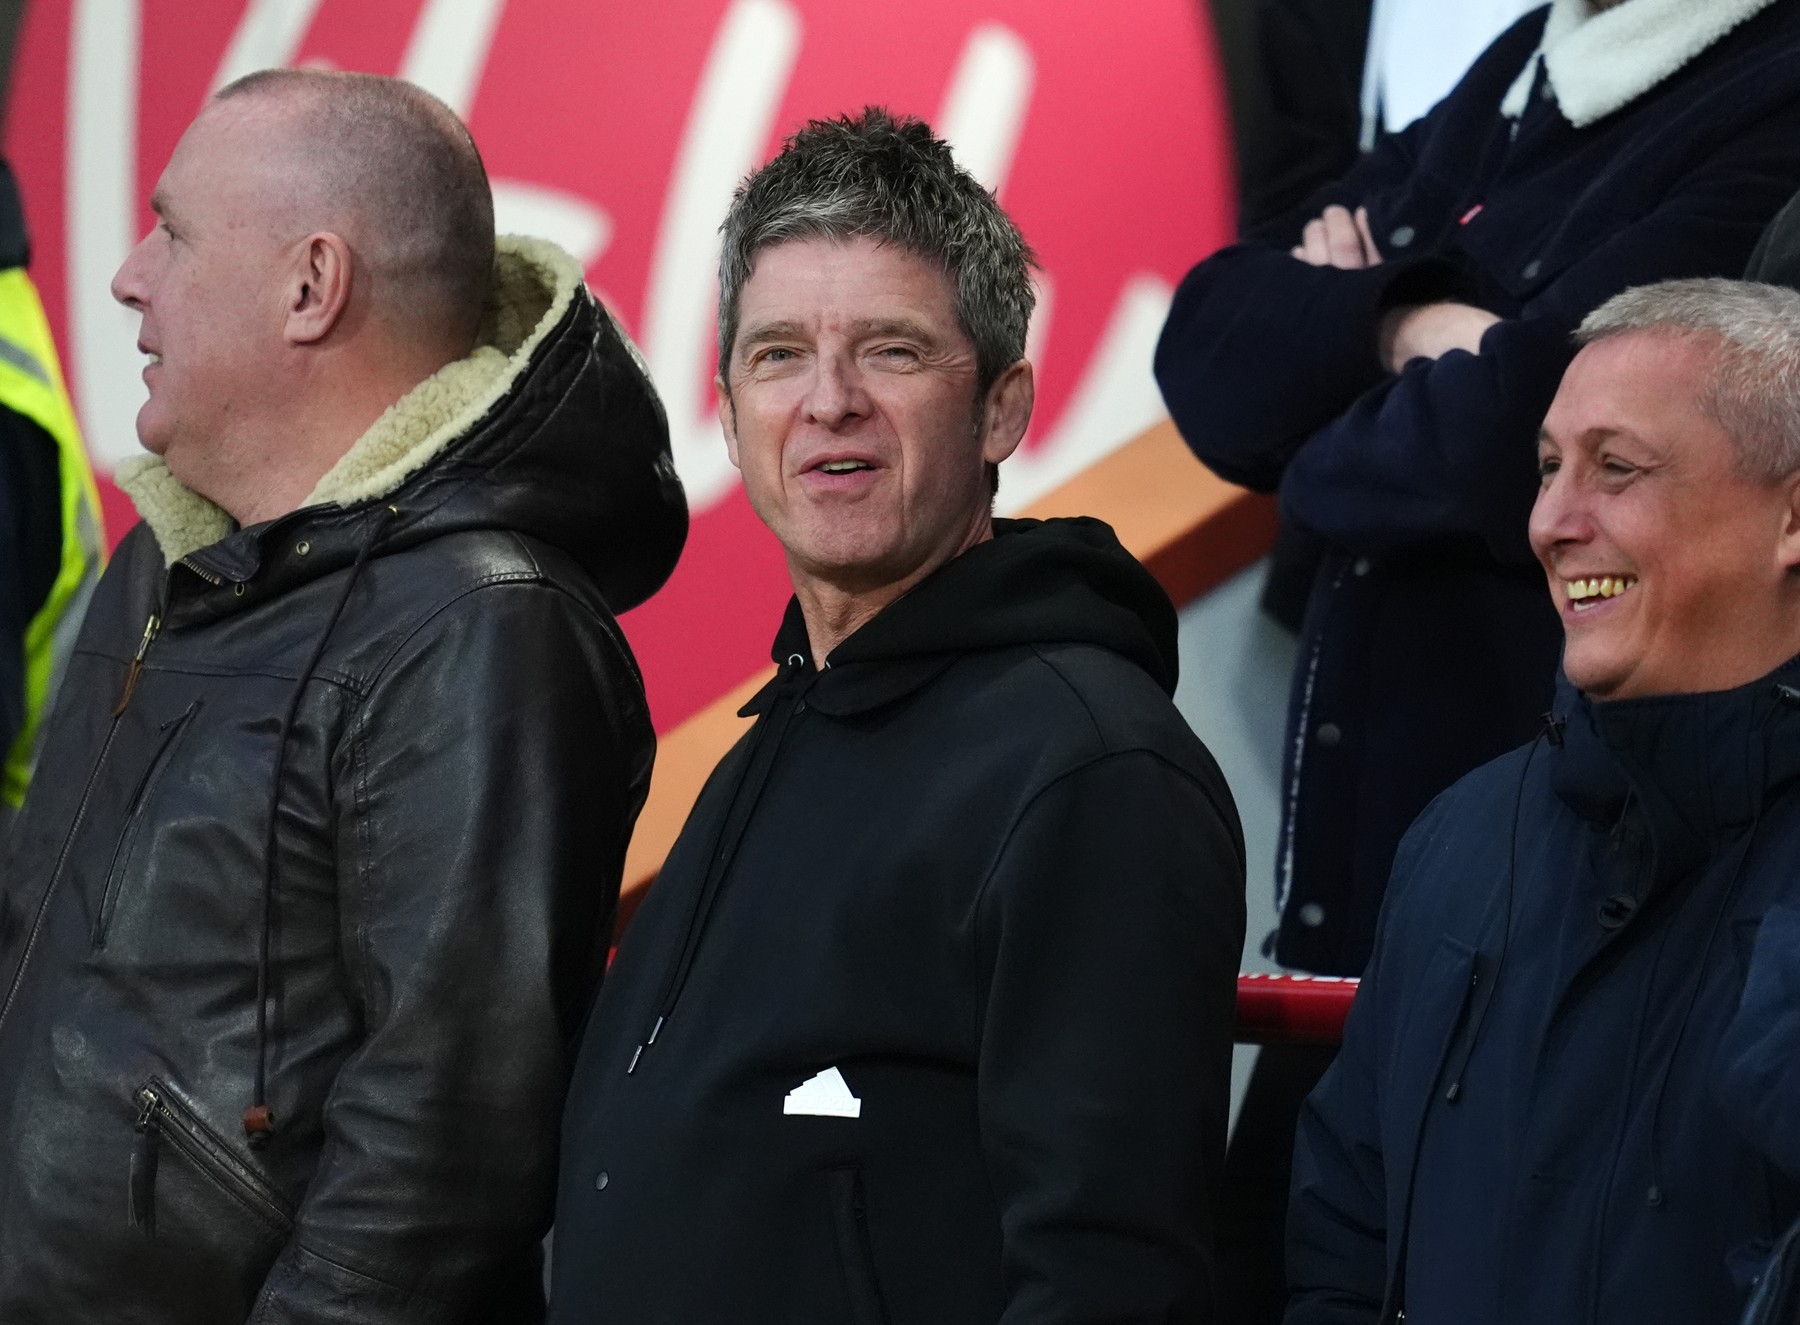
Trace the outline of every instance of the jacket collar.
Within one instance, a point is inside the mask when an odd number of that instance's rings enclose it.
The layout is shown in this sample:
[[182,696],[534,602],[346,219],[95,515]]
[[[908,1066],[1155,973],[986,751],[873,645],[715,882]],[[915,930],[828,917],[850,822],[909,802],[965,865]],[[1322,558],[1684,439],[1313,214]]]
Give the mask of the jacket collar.
[[[497,240],[494,294],[477,348],[468,356],[448,364],[398,400],[348,449],[302,504],[302,512],[322,507],[340,509],[387,496],[471,429],[523,376],[537,347],[558,324],[581,285],[581,271],[572,258],[545,241],[509,236]],[[115,470],[115,481],[130,496],[157,539],[168,566],[206,550],[199,560],[206,573],[234,580],[248,579],[262,558],[256,538],[237,538],[228,513],[175,479],[160,457],[146,455],[127,460]],[[275,523],[284,527],[292,523],[291,515]]]
[[1564,116],[1579,129],[1615,112],[1661,83],[1732,30],[1775,0],[1630,0],[1597,13],[1589,0],[1552,0],[1541,44],[1501,102],[1502,114],[1517,120],[1526,109],[1541,54],[1546,79]]
[[1589,701],[1564,680],[1559,683],[1558,706],[1562,745],[1552,771],[1552,784],[1559,797],[1584,820],[1610,830],[1636,807],[1656,844],[1657,874],[1664,878],[1687,871],[1753,824],[1767,806],[1800,778],[1800,661],[1797,657],[1758,681],[1727,691],[1602,702]]

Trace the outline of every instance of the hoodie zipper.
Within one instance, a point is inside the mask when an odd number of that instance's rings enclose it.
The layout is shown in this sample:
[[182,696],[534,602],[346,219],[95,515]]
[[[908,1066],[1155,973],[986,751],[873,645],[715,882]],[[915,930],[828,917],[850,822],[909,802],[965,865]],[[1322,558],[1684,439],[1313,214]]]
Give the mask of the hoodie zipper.
[[285,1238],[293,1229],[293,1213],[272,1187],[235,1159],[226,1144],[179,1102],[163,1081],[152,1078],[134,1093],[137,1112],[134,1128],[136,1136],[130,1159],[128,1179],[128,1218],[131,1226],[154,1236],[156,1183],[162,1140],[168,1140],[201,1174],[263,1221],[275,1235]]
[[148,652],[161,629],[160,611],[149,614],[142,638],[128,668],[126,681],[98,756],[95,760],[32,922],[32,926],[4,999],[0,1004],[0,1026],[4,1025],[35,950],[49,904],[66,866],[71,848],[85,820],[100,772],[104,768],[117,735],[121,720],[132,698]]
[[794,715],[805,710],[803,695],[808,687],[793,684],[805,671],[798,654],[786,663],[775,681],[774,701],[756,722],[743,773],[733,791],[717,836],[709,843],[705,875],[691,907],[683,937],[666,980],[657,1013],[644,1040],[635,1049],[626,1068],[626,1076],[634,1074],[645,1052],[653,1046],[675,1008],[695,963],[703,934],[741,839],[753,815]]

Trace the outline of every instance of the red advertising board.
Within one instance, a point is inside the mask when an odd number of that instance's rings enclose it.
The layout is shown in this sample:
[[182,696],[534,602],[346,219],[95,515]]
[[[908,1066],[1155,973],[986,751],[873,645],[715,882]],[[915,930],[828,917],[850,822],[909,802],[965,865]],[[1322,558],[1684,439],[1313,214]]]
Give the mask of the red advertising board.
[[[667,730],[747,676],[763,659],[787,590],[780,552],[752,516],[724,452],[713,409],[716,230],[735,183],[806,119],[877,103],[928,118],[1012,213],[1042,259],[1042,297],[1029,348],[1038,368],[1039,407],[1024,449],[1003,471],[1002,509],[1018,509],[1152,423],[1160,413],[1148,360],[1172,288],[1190,263],[1228,238],[1233,207],[1222,90],[1199,0],[893,0],[878,7],[849,0],[210,0],[30,0],[15,62],[4,147],[24,187],[35,266],[89,443],[102,473],[137,446],[131,423],[142,398],[133,316],[109,300],[110,274],[150,221],[146,200],[179,135],[213,87],[260,66],[298,64],[402,74],[438,93],[465,117],[490,166],[500,227],[555,238],[584,261],[590,283],[640,343],[665,398],[695,519],[687,552],[667,589],[624,621],[645,672],[658,728]],[[116,537],[135,516],[109,489],[109,522]]]

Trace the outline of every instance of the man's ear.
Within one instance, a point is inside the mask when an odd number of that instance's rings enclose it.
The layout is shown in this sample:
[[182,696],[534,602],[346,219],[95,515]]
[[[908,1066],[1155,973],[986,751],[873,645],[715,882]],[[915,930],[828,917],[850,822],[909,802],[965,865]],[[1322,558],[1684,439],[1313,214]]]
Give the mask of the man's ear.
[[1035,400],[1034,373],[1029,361],[1021,359],[1006,368],[987,391],[981,423],[983,460],[996,465],[1009,457],[1021,443],[1029,423]]
[[730,460],[734,467],[742,468],[739,456],[735,411],[726,381],[722,372],[714,378],[718,413]]
[[340,236],[329,232],[317,232],[299,241],[289,287],[284,331],[292,344],[314,344],[324,339],[340,321],[349,303],[353,276],[353,264],[349,247]]
[[1778,564],[1791,573],[1800,570],[1800,473],[1781,480],[1785,494],[1784,520],[1777,548]]

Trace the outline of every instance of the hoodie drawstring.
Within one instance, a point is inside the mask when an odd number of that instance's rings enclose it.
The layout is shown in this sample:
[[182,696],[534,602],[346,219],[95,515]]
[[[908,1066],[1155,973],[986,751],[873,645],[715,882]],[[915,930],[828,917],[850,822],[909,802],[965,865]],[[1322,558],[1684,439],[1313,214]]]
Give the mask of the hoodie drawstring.
[[784,664],[776,680],[775,704],[756,723],[743,771],[714,840],[709,844],[705,875],[689,909],[683,942],[665,980],[655,1019],[645,1039],[635,1048],[625,1072],[633,1075],[645,1050],[652,1046],[679,999],[693,965],[702,935],[722,887],[723,879],[760,798],[790,722],[799,704],[785,693],[792,681],[804,671],[804,659],[795,653]]
[[340,593],[291,690],[278,733],[275,757],[269,790],[262,879],[261,916],[256,985],[256,1055],[253,1098],[243,1115],[243,1125],[249,1145],[260,1150],[275,1131],[275,1118],[267,1102],[268,1010],[280,790],[284,773],[288,743],[306,687],[347,604],[350,595],[383,528],[399,512],[395,506],[386,506],[375,516],[376,523],[359,548]]

